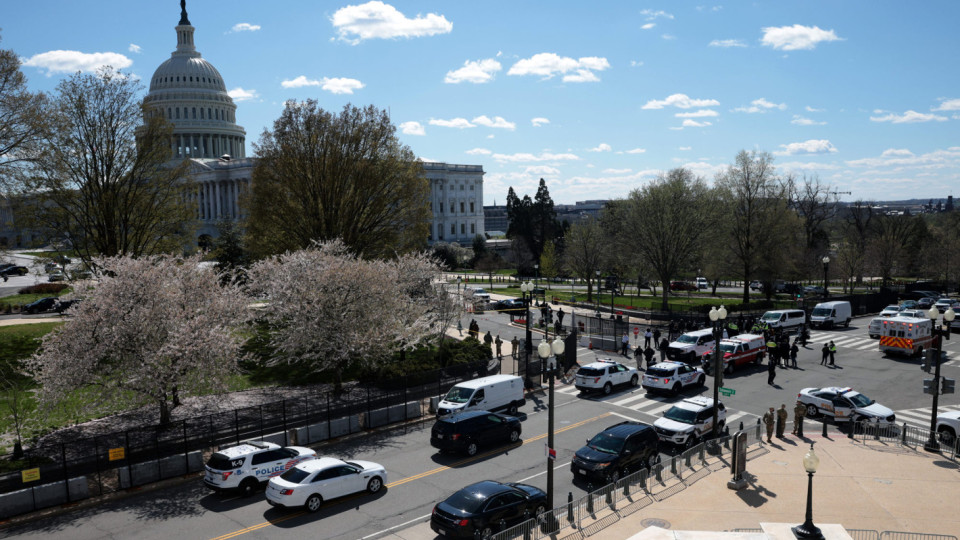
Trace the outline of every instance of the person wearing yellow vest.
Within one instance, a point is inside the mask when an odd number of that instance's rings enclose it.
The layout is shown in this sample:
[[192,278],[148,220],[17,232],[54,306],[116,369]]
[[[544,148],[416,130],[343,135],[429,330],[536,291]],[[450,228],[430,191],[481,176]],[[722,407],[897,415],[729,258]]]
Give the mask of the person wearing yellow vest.
[[837,348],[832,339],[829,343],[829,365],[834,367],[835,363],[835,356]]

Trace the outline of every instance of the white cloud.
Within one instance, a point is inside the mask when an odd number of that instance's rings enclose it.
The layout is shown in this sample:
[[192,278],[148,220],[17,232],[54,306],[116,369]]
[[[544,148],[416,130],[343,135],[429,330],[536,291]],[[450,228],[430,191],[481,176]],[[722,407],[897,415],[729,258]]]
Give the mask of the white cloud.
[[667,106],[672,106],[683,109],[699,107],[706,107],[717,106],[721,103],[714,99],[695,99],[691,98],[685,94],[674,94],[669,96],[664,100],[649,100],[641,109],[661,109]]
[[637,61],[631,60],[629,65],[632,67],[639,67],[644,65],[644,62],[642,61]]
[[539,127],[550,123],[549,119],[542,117],[539,117],[531,119],[531,122],[534,127]]
[[816,125],[824,125],[828,122],[822,121],[816,121],[812,119],[804,117],[800,115],[794,115],[790,123],[797,125],[809,126]]
[[508,75],[535,75],[547,79],[563,74],[563,82],[595,82],[600,79],[593,72],[607,70],[611,66],[605,57],[583,57],[576,59],[568,57],[562,57],[554,53],[539,53],[529,58],[519,60],[508,70]]
[[938,150],[917,156],[898,155],[875,158],[865,158],[846,162],[847,166],[856,167],[876,168],[885,167],[892,173],[898,173],[909,167],[918,167],[922,169],[943,170],[956,170],[960,165],[960,145],[943,150]]
[[725,39],[721,40],[712,40],[707,46],[714,47],[727,48],[738,47],[742,48],[748,46],[742,40],[738,39]]
[[476,127],[474,124],[470,123],[467,119],[458,117],[449,120],[443,119],[430,119],[428,124],[443,127],[462,129]]
[[426,135],[424,126],[416,121],[408,121],[400,124],[401,133],[408,135],[422,136]]
[[238,23],[231,28],[231,32],[253,32],[261,30],[261,26],[247,23]]
[[502,162],[532,162],[553,161],[580,160],[579,156],[571,153],[558,153],[543,152],[537,155],[529,153],[499,154],[493,154],[493,159]]
[[641,154],[646,152],[646,149],[637,147],[639,148],[629,149],[631,150],[626,150],[625,153],[630,154]]
[[709,109],[700,109],[700,110],[689,112],[676,113],[674,117],[681,118],[688,118],[711,117],[715,117],[719,115],[716,111]]
[[786,162],[778,164],[777,168],[789,171],[813,171],[836,170],[841,168],[840,166],[832,164],[827,164],[811,162]]
[[359,5],[351,5],[338,9],[331,18],[332,25],[337,29],[339,39],[355,45],[366,39],[387,39],[419,37],[450,33],[453,25],[444,16],[431,13],[424,16],[419,15],[411,20],[393,6],[380,1],[375,0]]
[[252,89],[248,90],[241,87],[237,87],[233,89],[228,91],[228,95],[235,101],[240,102],[255,99],[260,97],[256,90]]
[[676,38],[677,37],[671,34],[666,34],[666,33],[661,35],[661,38],[665,40],[675,40]]
[[361,81],[349,78],[329,78],[325,77],[319,80],[313,79],[309,79],[305,76],[301,75],[291,80],[283,80],[280,85],[284,88],[296,88],[312,86],[320,87],[324,90],[336,94],[353,94],[354,90],[360,89],[365,86]]
[[688,146],[683,146],[685,147],[679,147],[678,150],[683,151],[688,151],[692,150],[692,147]]
[[881,157],[912,157],[915,155],[907,149],[895,149],[891,148],[884,151],[881,155]]
[[597,147],[589,149],[588,151],[591,152],[609,152],[613,149],[612,148],[609,144],[605,143],[600,143]]
[[505,129],[513,131],[516,127],[515,123],[506,121],[504,118],[497,116],[492,119],[484,115],[476,117],[472,119],[473,124],[487,127],[501,129]]
[[682,124],[682,127],[705,127],[713,124],[710,122],[698,122],[694,120],[690,119],[685,119]]
[[54,50],[35,55],[23,61],[24,66],[34,67],[46,71],[46,75],[50,76],[55,73],[73,73],[78,71],[93,72],[102,67],[110,66],[116,69],[124,69],[133,64],[132,60],[122,54],[110,52],[94,53],[84,53],[79,51],[63,50]]
[[602,174],[608,174],[623,175],[632,172],[632,169],[628,168],[620,169],[609,168],[602,170]]
[[933,109],[931,110],[938,111],[951,111],[960,110],[960,99],[950,99],[942,101],[939,107]]
[[648,23],[641,26],[642,31],[643,30],[648,30],[653,28],[657,25],[654,23]]
[[128,50],[129,52],[138,54],[141,53],[142,49],[140,46],[132,43],[128,45]]
[[824,109],[820,109],[809,106],[806,106],[805,109],[808,112],[823,112],[826,110]]
[[814,154],[818,154],[837,153],[836,149],[829,140],[821,140],[811,139],[806,141],[779,145],[785,150],[773,153],[777,155],[791,155]]
[[545,165],[538,165],[536,166],[529,166],[524,168],[523,174],[535,175],[540,176],[554,176],[560,174],[560,170],[556,168]]
[[494,74],[502,69],[501,63],[493,59],[484,59],[475,61],[465,61],[464,66],[456,70],[449,71],[444,80],[445,83],[456,84],[462,82],[481,83],[485,83],[493,80]]
[[[872,115],[869,120],[876,122],[890,122],[895,124],[904,123],[919,123],[923,122],[936,121],[940,122],[949,120],[946,117],[933,114],[920,113],[912,110],[909,110],[900,115],[891,112],[883,116],[873,117]],[[883,112],[876,109],[875,113],[879,114]]]
[[796,24],[792,26],[774,27],[766,27],[761,30],[765,33],[761,40],[762,44],[780,50],[812,50],[821,42],[825,42],[841,40],[833,30],[823,30],[818,27],[809,27]]
[[484,148],[474,148],[465,152],[468,154],[471,155],[491,155],[492,151],[489,150]]
[[752,101],[750,107],[739,107],[732,110],[736,112],[755,113],[764,113],[772,109],[784,110],[788,107],[784,103],[778,104],[768,101],[764,98],[760,98]]
[[657,18],[674,19],[674,17],[672,14],[665,12],[661,10],[656,11],[649,9],[645,9],[640,11],[640,15],[644,16],[649,20],[653,20]]

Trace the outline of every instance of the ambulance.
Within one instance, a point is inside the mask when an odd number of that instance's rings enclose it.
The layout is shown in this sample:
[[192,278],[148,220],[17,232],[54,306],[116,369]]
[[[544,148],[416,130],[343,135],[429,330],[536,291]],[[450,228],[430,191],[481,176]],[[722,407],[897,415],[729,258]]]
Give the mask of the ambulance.
[[881,324],[879,348],[881,352],[903,354],[913,356],[921,356],[924,350],[931,347],[933,342],[932,331],[932,321],[927,318],[920,318],[897,316],[884,318]]

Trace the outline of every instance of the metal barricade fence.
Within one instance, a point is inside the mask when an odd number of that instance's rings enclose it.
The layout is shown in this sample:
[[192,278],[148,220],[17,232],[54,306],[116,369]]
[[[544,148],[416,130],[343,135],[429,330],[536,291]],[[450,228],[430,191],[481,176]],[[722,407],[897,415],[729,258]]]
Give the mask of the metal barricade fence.
[[883,531],[879,536],[879,540],[957,540],[957,537],[952,535],[930,534],[893,531]]
[[928,429],[910,425],[905,423],[901,425],[879,424],[868,421],[862,421],[851,425],[853,439],[865,442],[870,440],[888,443],[892,443],[912,448],[925,447],[931,444],[935,445],[942,455],[956,461],[960,452],[960,439],[954,438],[952,443],[944,442],[938,435]]

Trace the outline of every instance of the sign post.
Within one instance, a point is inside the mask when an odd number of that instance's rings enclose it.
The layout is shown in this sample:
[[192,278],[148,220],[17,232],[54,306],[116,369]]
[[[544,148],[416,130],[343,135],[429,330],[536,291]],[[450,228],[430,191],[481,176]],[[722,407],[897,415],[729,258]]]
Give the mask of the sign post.
[[736,393],[736,390],[731,388],[721,387],[719,389],[719,393],[726,397],[730,397]]
[[744,477],[746,470],[747,434],[742,431],[737,431],[733,437],[733,447],[731,463],[731,469],[733,477],[727,484],[728,489],[739,490],[747,486],[747,482]]

